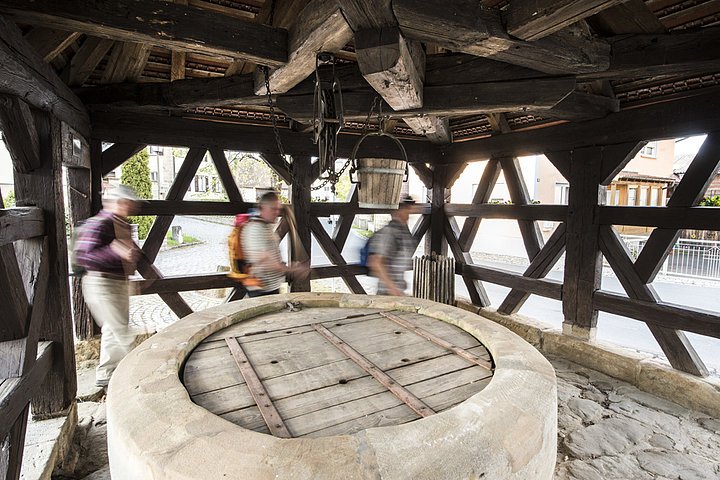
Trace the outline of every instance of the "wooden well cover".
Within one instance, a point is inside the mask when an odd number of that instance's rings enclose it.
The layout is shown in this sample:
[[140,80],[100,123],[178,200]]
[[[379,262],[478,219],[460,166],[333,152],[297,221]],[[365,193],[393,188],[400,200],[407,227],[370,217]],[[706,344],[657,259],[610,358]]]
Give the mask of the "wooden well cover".
[[245,428],[282,437],[313,437],[348,434],[372,427],[402,424],[448,409],[480,391],[490,382],[492,374],[491,359],[486,349],[472,336],[459,328],[429,317],[412,313],[371,309],[323,308],[308,308],[295,312],[286,311],[265,315],[233,325],[206,338],[190,355],[183,371],[183,381],[193,401],[211,412]]

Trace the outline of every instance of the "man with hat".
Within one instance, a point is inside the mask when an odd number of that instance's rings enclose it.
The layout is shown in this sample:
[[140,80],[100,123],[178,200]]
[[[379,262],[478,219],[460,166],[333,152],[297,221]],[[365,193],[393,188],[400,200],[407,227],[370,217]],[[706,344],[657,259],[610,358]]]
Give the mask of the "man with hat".
[[410,215],[416,212],[415,200],[407,194],[402,198],[398,208],[391,214],[392,218],[391,222],[376,233],[371,239],[368,262],[371,273],[379,279],[378,295],[387,295],[402,296],[407,286],[404,276],[405,272],[412,269],[412,256],[415,250],[413,237],[408,227],[408,222]]
[[134,191],[128,186],[121,185],[107,191],[103,200],[103,209],[83,225],[75,245],[75,256],[77,263],[87,271],[82,280],[82,285],[84,298],[96,323],[100,326],[102,332],[99,364],[96,369],[96,386],[106,387],[113,372],[122,358],[129,352],[136,336],[129,330],[129,291],[128,276],[134,272],[140,251],[132,239],[127,217],[137,213],[139,209],[140,201]]

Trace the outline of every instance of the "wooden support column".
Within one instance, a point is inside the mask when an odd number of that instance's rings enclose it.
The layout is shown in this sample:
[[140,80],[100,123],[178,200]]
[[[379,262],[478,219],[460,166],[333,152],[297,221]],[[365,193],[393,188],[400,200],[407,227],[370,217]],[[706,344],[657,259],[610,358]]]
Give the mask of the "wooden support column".
[[[292,170],[294,181],[291,187],[291,202],[295,215],[298,238],[304,249],[308,257],[308,264],[310,263],[312,242],[311,233],[311,225],[309,215],[311,199],[311,187],[313,180],[311,161],[311,156],[297,156],[293,158]],[[309,279],[293,279],[291,283],[291,292],[307,292],[311,290],[310,281]],[[301,254],[292,248],[290,257],[291,261],[304,261],[305,259]]]
[[434,253],[446,256],[448,251],[448,244],[445,235],[445,219],[444,204],[450,201],[450,188],[465,167],[465,164],[456,164],[454,165],[436,165],[433,171],[432,182],[432,188],[429,192],[431,204],[431,215],[430,236],[426,237],[425,254],[429,254]]
[[[36,128],[39,136],[41,167],[28,174],[15,172],[15,190],[18,206],[36,205],[45,211],[45,226],[47,237],[47,258],[49,259],[46,290],[43,295],[44,311],[39,329],[39,339],[56,342],[52,366],[42,388],[32,401],[33,413],[40,416],[59,414],[68,408],[75,399],[77,387],[76,380],[72,318],[68,277],[67,245],[65,231],[65,212],[63,200],[62,173],[63,144],[61,122],[47,113],[36,112]],[[35,240],[22,241],[18,254],[21,271],[30,272],[34,270],[32,263],[37,261],[43,248],[42,243]],[[27,278],[25,282],[38,282],[37,278]],[[29,283],[26,290],[31,292]]]
[[90,139],[90,156],[91,192],[91,212],[93,216],[102,209],[102,179],[103,175],[102,170],[102,141],[95,139]]
[[592,300],[594,292],[600,288],[602,268],[602,258],[598,242],[599,228],[598,218],[595,213],[599,203],[601,175],[602,147],[587,147],[572,151],[570,155],[568,180],[570,184],[566,228],[566,256],[564,272],[563,299],[564,333],[586,339],[594,339],[598,312],[594,309]]

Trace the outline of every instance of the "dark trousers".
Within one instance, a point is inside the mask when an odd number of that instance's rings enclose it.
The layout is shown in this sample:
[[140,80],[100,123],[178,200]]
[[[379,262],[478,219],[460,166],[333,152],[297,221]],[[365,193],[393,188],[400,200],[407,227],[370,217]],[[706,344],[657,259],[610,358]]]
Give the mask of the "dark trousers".
[[253,290],[249,290],[248,293],[249,298],[253,298],[258,297],[270,295],[279,294],[279,289],[276,289],[271,291]]

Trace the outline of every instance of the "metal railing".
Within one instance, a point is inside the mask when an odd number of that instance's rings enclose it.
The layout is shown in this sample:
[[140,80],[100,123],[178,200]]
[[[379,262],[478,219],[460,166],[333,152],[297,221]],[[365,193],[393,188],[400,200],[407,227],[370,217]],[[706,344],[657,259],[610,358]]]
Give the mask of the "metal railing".
[[[661,268],[660,273],[665,275],[697,278],[699,279],[720,280],[720,242],[716,241],[680,238],[676,243]],[[633,260],[637,258],[647,241],[647,237],[624,235],[622,237],[629,249]]]

